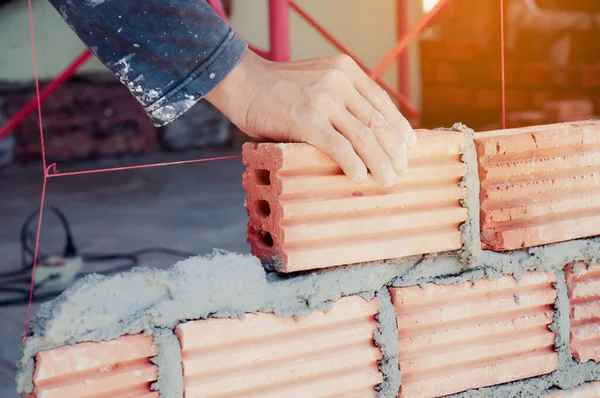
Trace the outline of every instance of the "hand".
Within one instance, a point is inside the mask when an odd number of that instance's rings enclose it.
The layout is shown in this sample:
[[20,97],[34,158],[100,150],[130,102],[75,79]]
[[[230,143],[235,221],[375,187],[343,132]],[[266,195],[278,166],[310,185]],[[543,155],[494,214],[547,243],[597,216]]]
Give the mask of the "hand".
[[367,76],[349,56],[342,55],[285,63],[276,63],[265,60],[248,51],[229,75],[205,98],[223,112],[238,128],[251,137],[282,142],[305,142],[313,145],[329,155],[350,178],[359,181],[366,179],[368,169],[376,181],[387,186],[395,184],[398,176],[407,166],[407,147],[416,144],[417,137],[407,120],[400,113],[385,91]]

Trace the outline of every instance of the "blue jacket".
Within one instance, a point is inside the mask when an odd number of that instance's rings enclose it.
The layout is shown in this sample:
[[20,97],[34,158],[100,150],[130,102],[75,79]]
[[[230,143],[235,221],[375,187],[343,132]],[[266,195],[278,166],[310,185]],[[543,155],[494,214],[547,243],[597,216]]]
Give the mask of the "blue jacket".
[[166,125],[182,114],[200,100],[224,78],[235,66],[247,49],[247,45],[222,18],[217,15],[205,0],[50,0],[65,21],[100,61],[110,69],[141,103],[156,126]]

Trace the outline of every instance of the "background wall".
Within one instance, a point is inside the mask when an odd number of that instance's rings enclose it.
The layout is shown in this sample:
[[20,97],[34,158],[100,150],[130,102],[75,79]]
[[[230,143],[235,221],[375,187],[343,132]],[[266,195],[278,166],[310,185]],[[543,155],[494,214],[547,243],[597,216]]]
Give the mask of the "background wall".
[[[298,0],[298,4],[304,8],[328,29],[370,67],[374,67],[393,46],[396,39],[396,0],[365,1],[361,0]],[[79,39],[69,28],[47,0],[32,0],[34,12],[34,21],[40,78],[49,78],[56,75],[85,48]],[[0,52],[5,55],[0,58],[0,80],[27,81],[33,76],[28,14],[26,1],[18,1],[0,9]],[[232,23],[246,39],[263,48],[268,48],[268,20],[266,0],[233,0]],[[291,36],[292,56],[294,60],[338,53],[339,52],[307,24],[291,10]],[[413,43],[410,48],[411,72],[411,95],[416,106],[420,103],[420,78],[416,53],[417,46]],[[410,19],[413,24],[422,12],[421,0],[413,0],[411,6]],[[384,76],[385,81],[395,88],[397,83],[397,65],[393,65]],[[92,58],[81,71],[100,71],[106,68],[98,61]]]

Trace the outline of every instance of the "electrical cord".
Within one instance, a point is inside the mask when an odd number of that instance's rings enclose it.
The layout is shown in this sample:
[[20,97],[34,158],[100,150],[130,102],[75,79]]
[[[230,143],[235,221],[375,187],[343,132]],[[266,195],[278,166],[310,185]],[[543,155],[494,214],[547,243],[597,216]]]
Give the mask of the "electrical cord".
[[[130,269],[140,264],[140,257],[149,254],[161,254],[185,258],[193,257],[195,254],[176,249],[161,247],[149,247],[130,252],[99,254],[101,253],[79,253],[76,246],[71,226],[63,212],[53,206],[48,207],[58,218],[63,227],[65,235],[65,241],[62,258],[70,258],[81,256],[84,263],[104,263],[118,261],[126,262],[104,270],[95,272],[79,272],[75,278],[80,278],[93,273],[96,274],[109,275]],[[10,299],[0,300],[0,307],[27,304],[29,299],[29,290],[28,285],[31,281],[31,273],[33,269],[33,260],[35,252],[35,236],[29,228],[39,213],[38,209],[29,215],[24,222],[20,232],[21,258],[21,269],[0,273],[0,294],[18,295]],[[32,303],[52,299],[61,294],[64,290],[57,290],[40,293],[36,292],[49,281],[59,276],[50,276],[44,280],[35,282]],[[38,249],[38,264],[46,260],[49,256]],[[16,287],[15,284],[25,284],[21,287]]]

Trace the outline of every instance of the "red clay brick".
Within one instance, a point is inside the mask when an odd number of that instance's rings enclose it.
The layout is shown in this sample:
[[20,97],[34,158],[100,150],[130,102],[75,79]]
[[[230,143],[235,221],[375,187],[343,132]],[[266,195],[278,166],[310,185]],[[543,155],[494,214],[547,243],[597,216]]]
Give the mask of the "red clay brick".
[[570,390],[553,392],[545,396],[545,398],[600,398],[600,382],[591,382]]
[[594,106],[594,113],[596,116],[596,118],[600,118],[597,116],[600,115],[600,92],[596,92],[598,93],[593,93],[589,95],[589,97],[592,102]]
[[475,91],[471,90],[460,87],[451,87],[447,89],[447,98],[449,105],[458,108],[471,108],[475,99]]
[[501,92],[500,90],[492,89],[480,89],[475,91],[475,105],[477,108],[488,109],[500,109],[502,101]]
[[446,55],[447,59],[455,60],[476,61],[480,56],[480,52],[475,41],[459,40],[451,40],[449,41],[443,41],[446,47]]
[[570,346],[574,358],[581,362],[586,362],[590,360],[600,363],[600,265],[588,269],[586,264],[581,262],[569,265],[566,269],[566,273],[568,292],[570,302],[571,336],[571,342]]
[[509,111],[521,111],[526,110],[535,109],[534,105],[533,94],[531,91],[520,89],[506,89],[506,109]]
[[518,74],[519,78],[519,82],[523,85],[530,86],[542,86],[546,85],[549,79],[550,70],[549,66],[545,63],[528,63],[520,65]]
[[581,99],[577,100],[568,100],[552,101],[545,104],[544,109],[547,120],[554,122],[566,122],[586,120],[592,118],[594,113],[594,105],[592,101],[587,99]]
[[532,105],[534,109],[540,109],[540,110],[545,108],[547,103],[554,101],[555,97],[556,97],[556,93],[551,91],[545,90],[534,90],[531,94],[532,101]]
[[270,314],[248,314],[244,320],[234,319],[211,319],[188,322],[177,327],[176,332],[181,344],[186,398],[237,397],[257,398],[346,396],[375,397],[376,393],[374,387],[382,382],[382,376],[378,369],[381,352],[373,343],[373,334],[377,329],[375,315],[378,311],[377,299],[366,301],[358,296],[341,298],[328,313],[316,312],[297,321],[291,317],[283,318]]
[[556,293],[552,284],[556,279],[554,273],[538,272],[528,272],[518,284],[510,275],[493,280],[481,280],[474,284],[469,282],[458,285],[438,285],[430,283],[424,288],[417,286],[389,289],[396,309],[399,338],[399,366],[402,374],[401,398],[417,398],[438,397],[480,387],[494,385],[550,373],[558,367],[558,355],[553,351],[554,335],[547,327],[553,320],[553,309]]
[[458,66],[454,63],[446,61],[447,62],[438,62],[436,65],[436,81],[443,83],[454,84],[458,84],[460,80],[460,75]]
[[479,158],[482,247],[498,251],[510,250],[593,236],[600,234],[600,210],[597,206],[600,201],[600,122],[595,121],[568,123],[477,133],[474,138]]
[[[505,64],[505,82],[508,86],[517,83],[517,68],[513,63],[507,62]],[[490,67],[490,75],[492,83],[500,84],[502,81],[502,75],[501,66],[495,63]]]
[[506,128],[517,128],[531,126],[536,126],[546,124],[546,113],[542,111],[523,111],[519,112],[512,112],[507,114],[506,121]]
[[87,342],[40,352],[36,355],[36,368],[34,376],[34,392],[30,397],[47,398],[122,397],[151,398],[159,398],[158,392],[150,390],[150,385],[157,380],[156,366],[149,359],[158,354],[150,336],[134,335],[136,336],[124,336],[108,342]]
[[423,59],[428,61],[431,60],[442,60],[447,59],[447,46],[445,41],[437,40],[424,39],[419,41],[420,48],[420,52]]
[[246,143],[243,149],[244,161],[248,168],[244,174],[244,186],[247,191],[246,205],[249,215],[248,238],[253,254],[262,259],[278,256],[281,261],[280,271],[290,272],[457,249],[462,246],[459,227],[467,218],[466,209],[460,206],[459,201],[467,196],[466,189],[458,186],[467,169],[459,157],[464,150],[465,138],[461,132],[433,131],[418,131],[420,143],[409,151],[409,168],[401,176],[396,186],[387,189],[371,180],[361,183],[352,182],[326,154],[307,144],[294,144]]
[[421,78],[423,82],[431,83],[435,83],[437,78],[435,71],[436,67],[436,63],[426,60],[424,60],[421,65]]
[[600,88],[600,65],[586,65],[581,68],[580,82],[582,87],[587,88]]

